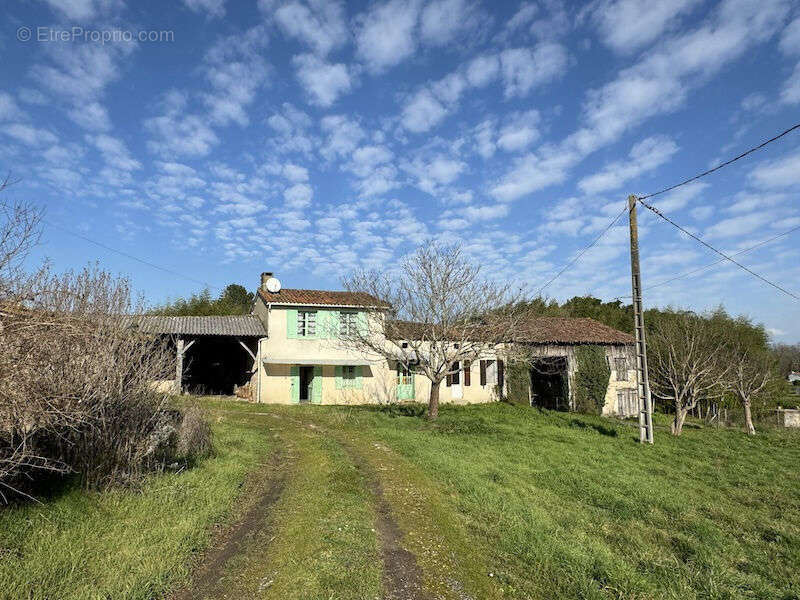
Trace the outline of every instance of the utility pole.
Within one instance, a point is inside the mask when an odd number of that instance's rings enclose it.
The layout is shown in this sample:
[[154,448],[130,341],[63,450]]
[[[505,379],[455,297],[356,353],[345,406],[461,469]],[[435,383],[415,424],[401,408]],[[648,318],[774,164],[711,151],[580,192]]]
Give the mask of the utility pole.
[[649,381],[647,362],[645,332],[644,326],[638,240],[637,208],[638,198],[634,195],[629,195],[628,200],[630,240],[631,273],[632,283],[632,300],[634,316],[638,402],[639,410],[640,442],[653,444],[652,404]]

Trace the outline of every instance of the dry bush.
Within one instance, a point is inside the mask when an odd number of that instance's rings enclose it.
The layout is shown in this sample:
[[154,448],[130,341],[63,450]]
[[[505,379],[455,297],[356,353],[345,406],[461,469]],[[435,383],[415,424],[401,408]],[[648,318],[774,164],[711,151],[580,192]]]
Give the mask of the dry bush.
[[[41,481],[54,474],[78,473],[85,486],[100,487],[129,480],[173,462],[180,455],[193,456],[208,450],[211,434],[191,417],[188,422],[178,411],[166,409],[167,397],[155,391],[152,381],[169,378],[174,370],[174,358],[162,341],[139,333],[122,317],[142,307],[132,301],[129,283],[95,267],[55,276],[46,266],[33,274],[21,271],[15,252],[30,247],[25,239],[34,234],[36,228],[28,226],[36,214],[0,204],[9,221],[0,225],[0,337],[0,502],[9,491],[26,495]],[[192,423],[190,435],[182,433],[185,423]]]
[[212,451],[212,439],[210,426],[202,410],[197,406],[192,405],[184,410],[178,431],[176,456],[187,463],[192,463],[199,459],[210,455]]

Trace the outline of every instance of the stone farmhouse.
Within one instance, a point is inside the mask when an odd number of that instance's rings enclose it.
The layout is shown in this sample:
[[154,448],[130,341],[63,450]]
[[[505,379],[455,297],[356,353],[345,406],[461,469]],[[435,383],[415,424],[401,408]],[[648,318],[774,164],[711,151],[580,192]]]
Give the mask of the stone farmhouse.
[[[142,331],[166,337],[176,352],[176,379],[158,383],[161,388],[180,393],[230,394],[235,392],[257,402],[285,404],[359,404],[393,401],[427,401],[431,383],[426,377],[404,368],[400,362],[368,353],[341,342],[351,328],[359,327],[368,318],[384,318],[389,307],[367,293],[283,288],[270,272],[262,274],[251,315],[239,316],[179,317],[139,316],[131,321]],[[528,399],[531,405],[568,411],[574,404],[575,348],[584,344],[604,346],[611,373],[603,413],[633,416],[638,410],[632,336],[588,318],[536,318],[522,324],[512,343],[529,345],[536,357],[548,363],[548,369],[537,369],[535,360],[528,374]],[[508,393],[507,368],[502,355],[490,354],[473,363],[457,364],[458,372],[448,378],[440,390],[440,402],[461,404],[495,402]]]

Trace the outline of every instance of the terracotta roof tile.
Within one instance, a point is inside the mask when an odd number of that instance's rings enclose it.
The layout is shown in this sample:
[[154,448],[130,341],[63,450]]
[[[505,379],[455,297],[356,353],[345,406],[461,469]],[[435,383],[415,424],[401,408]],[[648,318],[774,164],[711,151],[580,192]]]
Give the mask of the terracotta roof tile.
[[634,339],[632,335],[618,330],[590,318],[552,317],[533,317],[521,324],[515,334],[515,341],[531,343],[576,344],[634,344]]
[[389,307],[370,294],[359,292],[315,290],[293,289],[282,288],[279,292],[273,293],[262,290],[258,292],[261,298],[268,303],[298,305],[321,305],[340,306]]

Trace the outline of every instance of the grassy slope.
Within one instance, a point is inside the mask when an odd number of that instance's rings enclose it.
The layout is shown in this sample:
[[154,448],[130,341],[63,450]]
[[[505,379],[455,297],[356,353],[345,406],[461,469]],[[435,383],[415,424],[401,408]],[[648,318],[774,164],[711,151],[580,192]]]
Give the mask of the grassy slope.
[[189,557],[208,543],[212,524],[228,518],[247,473],[272,450],[259,424],[240,419],[235,422],[224,418],[213,423],[217,455],[186,472],[152,477],[137,490],[88,493],[74,488],[42,505],[0,509],[0,598],[119,598],[142,599],[156,597],[188,576]]
[[186,578],[187,559],[207,542],[209,525],[228,515],[240,482],[279,444],[288,455],[286,488],[274,511],[268,543],[244,551],[226,566],[225,589],[238,597],[295,598],[370,598],[379,596],[380,575],[370,493],[353,461],[354,453],[370,464],[405,536],[403,543],[415,554],[427,588],[442,598],[797,598],[800,587],[800,483],[800,434],[777,430],[749,438],[738,431],[688,428],[679,440],[659,430],[655,447],[639,447],[635,429],[600,418],[538,411],[505,405],[446,408],[435,426],[415,417],[394,417],[372,408],[274,407],[210,401],[220,453],[190,472],[153,478],[139,493],[86,494],[75,490],[45,505],[0,511],[0,597],[64,598],[89,597],[147,598]]
[[414,418],[391,418],[375,411],[350,412],[360,431],[371,431],[423,473],[437,490],[442,490],[474,538],[474,553],[485,554],[494,577],[511,597],[583,598],[797,598],[800,593],[800,473],[800,436],[795,432],[773,431],[751,438],[732,430],[687,430],[679,440],[661,433],[654,447],[640,447],[635,441],[637,430],[599,418],[532,411],[528,408],[498,405],[446,409],[435,427]]

